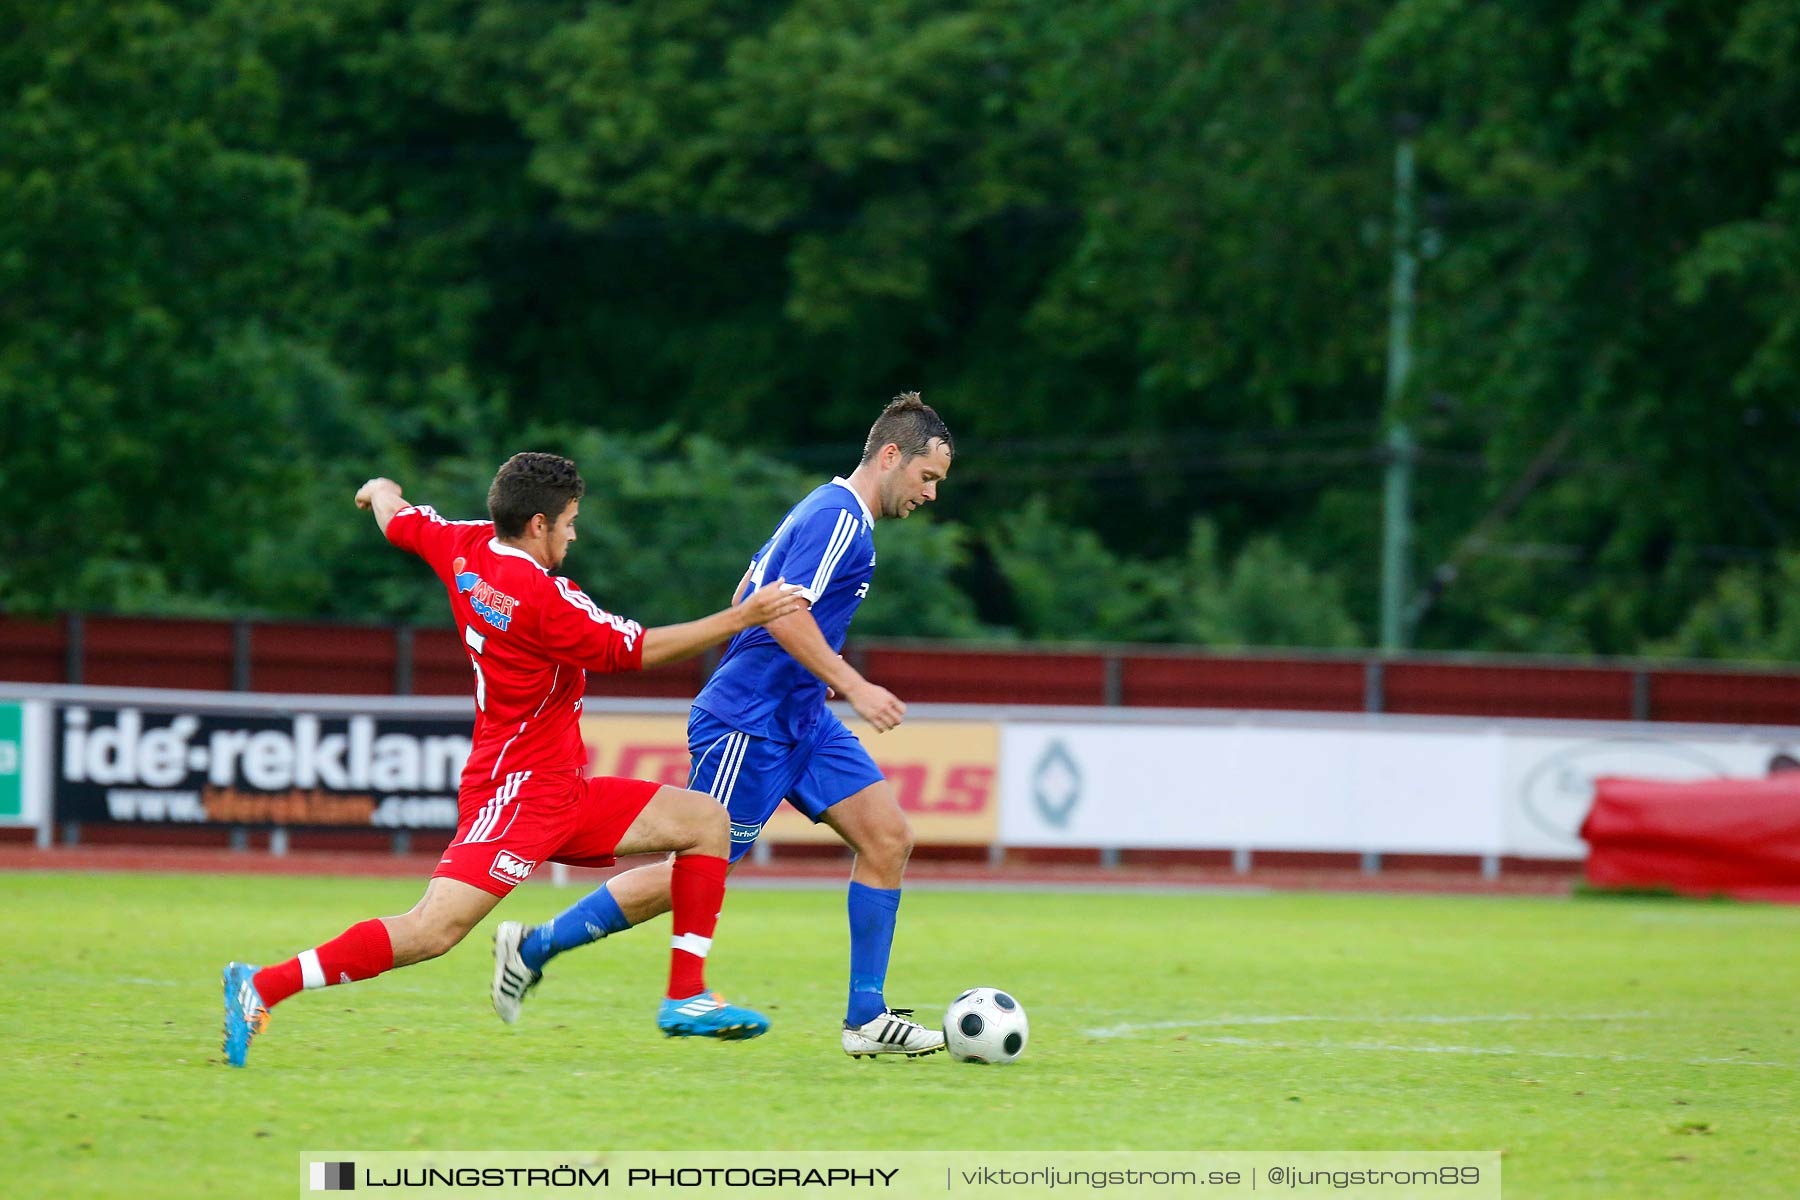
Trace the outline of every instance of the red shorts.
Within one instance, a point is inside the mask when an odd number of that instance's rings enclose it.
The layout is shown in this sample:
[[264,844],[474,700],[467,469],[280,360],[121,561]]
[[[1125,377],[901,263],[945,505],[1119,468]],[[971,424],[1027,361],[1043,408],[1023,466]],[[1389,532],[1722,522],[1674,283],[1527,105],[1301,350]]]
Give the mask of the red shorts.
[[511,773],[498,784],[484,780],[477,788],[465,787],[459,796],[459,826],[434,873],[504,897],[546,860],[592,867],[611,865],[619,841],[661,785],[650,781],[613,777],[584,777],[572,771]]

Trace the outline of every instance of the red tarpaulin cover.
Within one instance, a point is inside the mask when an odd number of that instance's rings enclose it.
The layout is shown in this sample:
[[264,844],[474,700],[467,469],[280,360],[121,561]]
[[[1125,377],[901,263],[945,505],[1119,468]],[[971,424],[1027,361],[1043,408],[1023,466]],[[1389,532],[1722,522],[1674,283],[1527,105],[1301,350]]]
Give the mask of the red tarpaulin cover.
[[1608,887],[1665,887],[1689,894],[1723,894],[1742,899],[1800,902],[1800,772],[1788,772],[1765,779],[1722,779],[1680,783],[1604,776],[1595,781],[1595,801],[1580,831],[1590,848],[1585,868],[1589,884]]

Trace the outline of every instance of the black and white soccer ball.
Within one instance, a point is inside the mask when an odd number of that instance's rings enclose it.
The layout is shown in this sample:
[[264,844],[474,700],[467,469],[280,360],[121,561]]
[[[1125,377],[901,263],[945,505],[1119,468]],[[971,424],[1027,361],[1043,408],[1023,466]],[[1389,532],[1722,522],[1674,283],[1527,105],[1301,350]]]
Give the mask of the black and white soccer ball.
[[1009,1063],[1019,1058],[1027,1045],[1029,1034],[1028,1019],[1022,1006],[1010,993],[987,987],[964,990],[946,1009],[943,1026],[948,1052],[957,1061],[985,1064]]

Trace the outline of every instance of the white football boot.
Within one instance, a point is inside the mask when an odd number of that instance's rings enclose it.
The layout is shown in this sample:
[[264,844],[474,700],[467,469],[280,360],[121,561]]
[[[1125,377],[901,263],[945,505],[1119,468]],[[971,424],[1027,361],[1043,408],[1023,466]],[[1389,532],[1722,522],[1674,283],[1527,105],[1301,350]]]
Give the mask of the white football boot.
[[862,1025],[854,1028],[847,1026],[841,1032],[842,1049],[854,1058],[896,1054],[911,1058],[929,1055],[945,1048],[945,1037],[941,1031],[927,1028],[912,1018],[913,1009],[889,1009]]
[[519,950],[525,929],[519,921],[502,921],[497,927],[494,936],[494,970],[491,993],[493,1008],[502,1021],[510,1025],[518,1020],[523,1000],[542,978],[541,973],[531,970],[523,961]]

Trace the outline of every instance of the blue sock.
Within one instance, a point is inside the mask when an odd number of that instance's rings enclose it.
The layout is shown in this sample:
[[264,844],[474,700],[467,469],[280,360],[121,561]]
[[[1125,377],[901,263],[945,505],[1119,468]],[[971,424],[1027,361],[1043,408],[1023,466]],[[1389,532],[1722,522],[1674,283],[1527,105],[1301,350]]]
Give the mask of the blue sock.
[[900,889],[876,889],[854,881],[849,884],[848,907],[851,941],[850,983],[846,1019],[847,1027],[861,1026],[886,1010],[883,992],[901,893]]
[[629,928],[630,923],[606,887],[602,886],[550,921],[527,930],[520,945],[521,958],[531,970],[540,971],[549,960],[560,953]]

